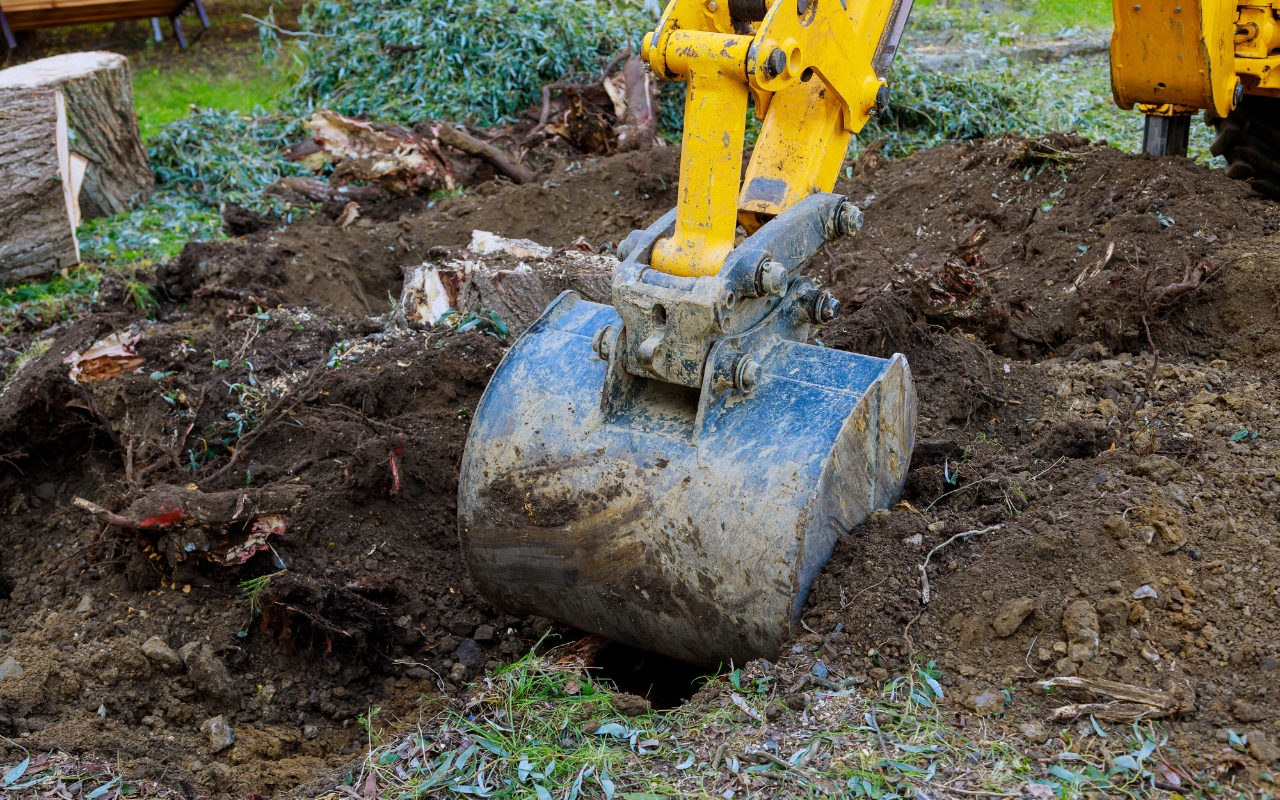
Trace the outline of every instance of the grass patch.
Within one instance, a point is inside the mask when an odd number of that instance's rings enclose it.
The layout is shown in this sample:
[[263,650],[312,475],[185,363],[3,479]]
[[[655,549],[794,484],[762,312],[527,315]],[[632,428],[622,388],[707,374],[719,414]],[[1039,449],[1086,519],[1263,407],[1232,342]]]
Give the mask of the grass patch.
[[[187,116],[193,106],[249,112],[256,107],[271,108],[275,98],[292,86],[295,76],[287,70],[276,69],[247,72],[206,69],[188,72],[168,68],[154,67],[136,72],[133,77],[134,102],[140,128],[144,140],[161,133],[163,126]],[[258,56],[254,53],[245,56],[256,61]]]
[[0,290],[0,336],[22,328],[38,331],[60,322],[76,317],[85,312],[98,298],[98,293],[103,277],[99,270],[90,266],[81,266],[53,276],[49,281],[16,284]]
[[85,221],[77,232],[84,261],[110,268],[117,268],[129,265],[135,268],[151,268],[177,255],[187,241],[199,241],[223,238],[221,216],[218,210],[184,192],[166,188],[157,191],[147,203],[132,211],[109,217]]
[[361,767],[343,780],[365,796],[419,796],[442,791],[494,797],[730,797],[741,791],[800,797],[821,794],[872,798],[924,789],[948,776],[969,773],[982,776],[968,785],[988,791],[1006,791],[1026,783],[1031,763],[1008,743],[975,737],[943,725],[933,677],[905,676],[880,689],[815,692],[813,706],[764,725],[761,712],[767,700],[798,676],[760,662],[713,680],[697,696],[701,706],[626,718],[615,709],[613,686],[548,658],[531,655],[484,679],[459,710],[448,709],[429,724],[398,733],[382,731],[386,744],[371,747]]
[[1103,31],[1111,28],[1113,19],[1110,0],[1014,0],[1006,9],[998,11],[983,11],[976,2],[958,2],[954,0],[917,0],[913,12],[913,26],[918,30],[933,30],[1008,31],[1012,25],[1022,34],[1053,35],[1073,29]]
[[[943,688],[943,674],[933,662],[918,662],[882,686],[838,688],[849,683],[813,682],[803,669],[757,661],[731,673],[712,677],[690,704],[673,711],[626,717],[616,711],[614,687],[549,657],[531,655],[480,680],[466,699],[445,707],[434,719],[407,726],[375,720],[376,708],[363,718],[370,747],[361,764],[344,775],[341,788],[320,798],[458,796],[553,798],[798,797],[888,798],[892,797],[1011,796],[1047,799],[1101,796],[1139,798],[1151,795],[1155,779],[1167,780],[1180,758],[1158,724],[1105,725],[1095,720],[1049,732],[1054,738],[1032,759],[987,720],[963,709]],[[767,703],[809,686],[805,709],[762,716]],[[1222,789],[1210,774],[1181,767],[1211,791]],[[1042,699],[1004,690],[1008,707]],[[966,727],[952,725],[956,710],[966,715]]]

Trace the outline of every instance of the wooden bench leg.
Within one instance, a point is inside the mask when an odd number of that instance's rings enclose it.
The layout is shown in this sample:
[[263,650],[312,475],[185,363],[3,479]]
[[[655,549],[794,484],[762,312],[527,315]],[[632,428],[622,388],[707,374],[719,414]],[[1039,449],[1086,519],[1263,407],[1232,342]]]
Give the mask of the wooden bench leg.
[[152,16],[151,21],[153,32],[154,41],[158,43],[163,41],[163,36],[159,19]]
[[181,49],[185,50],[187,47],[187,42],[183,33],[178,15],[170,16],[170,20],[173,31]]
[[11,51],[16,49],[16,41],[5,16],[3,9],[0,9],[0,30],[7,46]]

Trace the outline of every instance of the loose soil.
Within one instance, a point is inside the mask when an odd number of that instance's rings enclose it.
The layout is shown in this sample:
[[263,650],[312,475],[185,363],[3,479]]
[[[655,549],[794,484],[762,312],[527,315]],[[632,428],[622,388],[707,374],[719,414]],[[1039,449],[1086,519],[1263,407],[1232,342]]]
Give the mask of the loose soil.
[[[471,414],[505,346],[491,335],[401,329],[387,324],[388,297],[398,297],[402,270],[467,241],[475,228],[558,246],[613,244],[672,205],[679,153],[672,147],[545,168],[539,185],[496,185],[438,204],[376,206],[345,230],[323,217],[214,244],[192,244],[156,277],[165,304],[153,322],[127,310],[122,290],[108,287],[93,314],[42,333],[0,392],[0,613],[0,732],[15,744],[111,757],[136,779],[189,784],[207,797],[316,792],[366,743],[361,717],[380,709],[374,722],[428,717],[471,679],[528,651],[545,635],[572,637],[549,620],[504,615],[478,597],[466,576],[456,539],[456,474]],[[868,227],[816,257],[810,270],[846,302],[845,315],[818,335],[827,346],[910,359],[920,396],[920,432],[903,502],[846,535],[815,585],[801,631],[780,659],[799,672],[821,659],[834,676],[881,680],[920,654],[940,664],[955,722],[998,711],[998,726],[1044,718],[1059,702],[1034,688],[1037,678],[1079,674],[1194,695],[1193,710],[1169,722],[1179,751],[1211,768],[1258,773],[1265,764],[1220,759],[1220,728],[1275,734],[1276,606],[1277,370],[1277,208],[1221,174],[1185,161],[1127,156],[1103,145],[1062,137],[1038,142],[1005,139],[948,147],[882,165],[865,159],[838,189],[863,203]],[[79,367],[102,381],[73,383],[65,359],[120,331],[137,344]],[[191,497],[217,493],[185,524],[143,519],[157,495]],[[234,730],[234,745],[214,752],[204,723],[220,715]],[[102,522],[110,511],[134,521],[135,531]]]

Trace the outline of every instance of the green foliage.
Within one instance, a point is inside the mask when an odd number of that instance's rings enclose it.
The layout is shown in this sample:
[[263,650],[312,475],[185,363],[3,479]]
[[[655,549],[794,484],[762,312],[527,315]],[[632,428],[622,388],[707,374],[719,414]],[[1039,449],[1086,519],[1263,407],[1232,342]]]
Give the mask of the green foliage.
[[160,134],[149,141],[149,154],[157,182],[172,190],[181,190],[211,205],[229,202],[262,211],[275,209],[270,200],[261,196],[261,189],[282,177],[310,175],[309,171],[283,158],[281,154],[284,148],[304,135],[305,129],[301,120],[294,116],[264,115],[256,108],[253,116],[242,116],[236,112],[217,109],[197,109],[185,118],[165,126]]
[[6,334],[19,327],[38,330],[71,318],[81,313],[97,299],[102,276],[99,271],[83,266],[68,271],[66,275],[59,274],[47,281],[16,284],[5,288],[0,293],[0,333]]
[[[304,70],[287,105],[298,114],[327,106],[344,114],[408,123],[428,119],[448,119],[482,125],[496,125],[539,100],[542,85],[561,80],[578,80],[597,74],[602,65],[653,24],[639,5],[629,2],[567,2],[549,0],[321,0],[305,7],[299,26],[316,36],[300,39],[295,55]],[[421,48],[409,52],[389,53],[386,46]]]
[[165,262],[179,253],[186,242],[223,238],[221,217],[217,210],[184,192],[161,189],[145,204],[137,209],[111,217],[84,221],[78,232],[83,261],[110,266],[131,265],[145,267]]
[[273,579],[285,573],[287,569],[279,571],[244,581],[238,585],[241,590],[241,597],[247,600],[251,615],[261,614],[261,596]]
[[1029,112],[1037,106],[1036,83],[1008,70],[985,70],[951,74],[922,69],[907,55],[895,62],[890,78],[890,104],[886,112],[867,125],[860,137],[862,143],[884,138],[882,152],[889,157],[901,157],[926,147],[935,146],[945,141],[971,139],[1009,132],[1027,132],[1034,126],[1034,119]]

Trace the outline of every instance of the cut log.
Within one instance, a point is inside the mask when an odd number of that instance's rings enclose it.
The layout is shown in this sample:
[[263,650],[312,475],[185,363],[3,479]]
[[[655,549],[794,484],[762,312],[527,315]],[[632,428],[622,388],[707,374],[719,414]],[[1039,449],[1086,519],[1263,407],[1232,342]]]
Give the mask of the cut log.
[[65,105],[61,91],[54,89],[26,90],[0,90],[0,283],[9,283],[37,278],[79,263],[79,251],[75,232],[78,210],[72,184],[75,173],[68,145]]
[[70,129],[70,150],[87,160],[79,202],[84,219],[108,216],[130,210],[149,197],[154,187],[154,179],[135,117],[128,62],[124,56],[108,52],[82,52],[42,59],[0,71],[0,89],[28,90],[60,89],[65,99],[67,125]]

